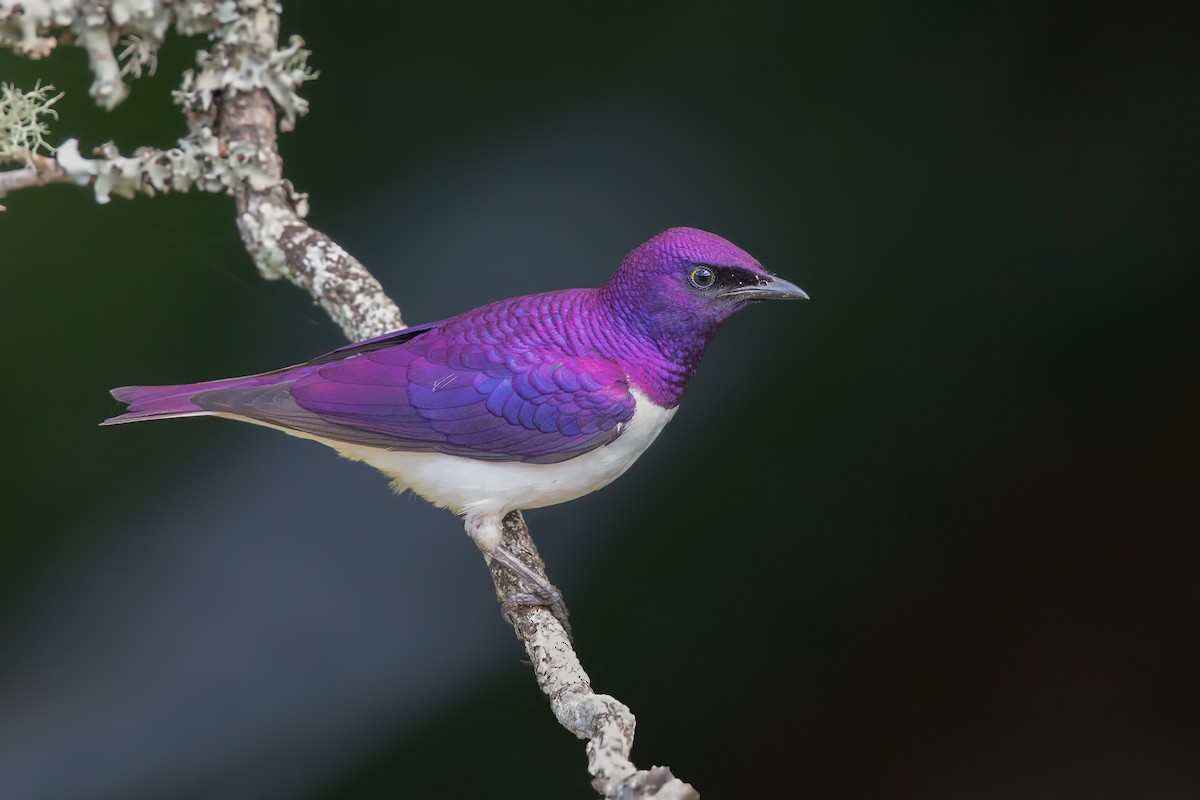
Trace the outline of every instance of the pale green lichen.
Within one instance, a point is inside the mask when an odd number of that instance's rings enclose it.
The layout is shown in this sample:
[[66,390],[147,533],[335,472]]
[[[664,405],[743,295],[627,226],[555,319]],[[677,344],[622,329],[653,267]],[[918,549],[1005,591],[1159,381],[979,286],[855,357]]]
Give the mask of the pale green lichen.
[[9,83],[0,83],[0,161],[22,161],[28,166],[33,166],[33,156],[39,153],[53,154],[56,150],[43,138],[49,133],[48,118],[58,119],[58,112],[51,107],[63,97],[62,93],[54,95],[54,87],[49,84],[43,86],[39,83],[30,91],[24,92]]

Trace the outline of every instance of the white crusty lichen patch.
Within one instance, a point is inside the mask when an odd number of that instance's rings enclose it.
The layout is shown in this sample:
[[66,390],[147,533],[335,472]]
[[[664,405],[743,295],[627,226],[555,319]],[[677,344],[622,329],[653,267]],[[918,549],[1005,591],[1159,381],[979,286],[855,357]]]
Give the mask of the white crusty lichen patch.
[[238,225],[247,248],[265,278],[285,278],[306,290],[329,314],[351,340],[366,339],[405,327],[399,309],[368,270],[342,247],[325,235],[307,226],[293,209],[305,204],[304,195],[295,195],[287,202],[276,195],[266,194],[251,199],[246,210],[238,216]]
[[257,148],[246,141],[232,144],[220,141],[209,127],[199,127],[190,134],[180,139],[176,147],[164,150],[156,148],[138,148],[129,156],[123,156],[111,142],[95,149],[93,158],[83,157],[77,139],[68,139],[59,146],[57,161],[62,170],[78,185],[92,185],[97,202],[106,204],[113,195],[129,198],[140,192],[152,196],[159,192],[199,190],[209,192],[224,192],[247,184],[257,192],[276,186],[280,182],[264,167]]
[[238,216],[238,225],[257,265],[263,276],[269,279],[276,279],[288,277],[290,272],[287,255],[283,246],[289,227],[295,224],[297,214],[279,204],[263,203]]
[[174,94],[176,102],[197,118],[202,119],[213,112],[215,95],[232,89],[241,90],[265,89],[281,111],[280,128],[285,131],[293,130],[297,117],[307,113],[309,103],[296,92],[304,83],[317,77],[318,73],[307,66],[307,59],[310,53],[299,36],[292,36],[287,47],[279,49],[265,47],[262,42],[263,32],[245,20],[239,20],[220,31],[225,35],[210,50],[197,53],[198,71],[186,70],[181,87]]
[[80,153],[78,140],[69,139],[60,145],[57,159],[60,167],[77,185],[91,184],[98,203],[107,203],[113,195],[130,198],[139,192],[153,196],[157,192],[200,190],[214,192],[231,188],[240,177],[235,168],[219,155],[219,143],[209,130],[179,140],[178,147],[165,150],[139,147],[131,156],[122,156],[111,142],[96,149],[96,158],[86,158]]

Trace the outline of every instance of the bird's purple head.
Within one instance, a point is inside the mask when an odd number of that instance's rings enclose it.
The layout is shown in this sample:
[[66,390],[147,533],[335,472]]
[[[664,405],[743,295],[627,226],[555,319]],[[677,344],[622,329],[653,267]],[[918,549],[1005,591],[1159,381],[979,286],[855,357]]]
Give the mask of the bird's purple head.
[[776,299],[807,299],[807,295],[798,287],[767,272],[754,257],[723,238],[694,228],[679,227],[669,229],[645,242],[628,254],[614,275],[601,290],[601,295],[621,318],[666,346],[698,353],[724,321],[743,308],[759,300]]

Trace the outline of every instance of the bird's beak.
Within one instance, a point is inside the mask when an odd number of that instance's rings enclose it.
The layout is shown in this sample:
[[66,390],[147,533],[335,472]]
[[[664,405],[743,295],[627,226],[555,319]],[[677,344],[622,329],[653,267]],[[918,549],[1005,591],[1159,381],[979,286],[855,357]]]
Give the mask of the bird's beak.
[[776,276],[764,275],[757,284],[740,286],[723,292],[724,296],[747,300],[785,300],[810,299],[806,292],[794,284]]

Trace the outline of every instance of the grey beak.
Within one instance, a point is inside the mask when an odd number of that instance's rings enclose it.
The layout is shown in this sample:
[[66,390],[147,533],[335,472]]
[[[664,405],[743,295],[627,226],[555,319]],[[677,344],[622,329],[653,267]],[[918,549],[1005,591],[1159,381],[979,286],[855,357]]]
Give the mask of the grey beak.
[[726,296],[749,300],[785,300],[810,299],[806,292],[794,284],[776,276],[765,276],[758,284],[737,287],[722,293]]

